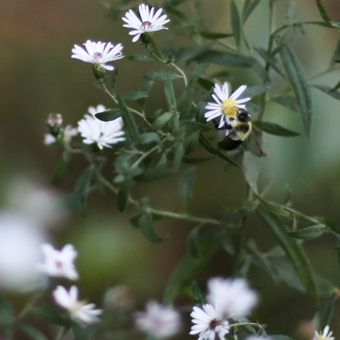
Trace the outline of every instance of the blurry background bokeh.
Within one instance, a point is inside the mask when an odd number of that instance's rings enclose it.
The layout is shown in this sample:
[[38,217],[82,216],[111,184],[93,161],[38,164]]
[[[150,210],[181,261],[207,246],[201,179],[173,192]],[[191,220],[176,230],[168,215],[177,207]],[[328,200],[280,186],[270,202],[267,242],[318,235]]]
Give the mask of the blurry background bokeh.
[[[132,288],[140,308],[150,298],[161,299],[167,279],[185,252],[186,242],[185,237],[194,225],[176,220],[163,220],[157,224],[157,233],[168,238],[163,244],[154,245],[145,240],[140,231],[131,227],[127,216],[118,212],[114,195],[110,193],[91,195],[88,202],[87,218],[83,219],[72,209],[54,211],[48,204],[48,197],[58,197],[72,191],[77,177],[86,164],[81,157],[73,159],[74,168],[59,187],[51,187],[50,180],[55,166],[61,155],[59,146],[43,146],[43,136],[46,131],[45,121],[48,113],[57,112],[62,113],[65,123],[75,125],[89,107],[101,104],[112,107],[110,99],[93,85],[94,81],[90,65],[70,58],[73,44],[81,45],[85,40],[123,42],[125,55],[143,52],[143,46],[138,42],[133,44],[120,19],[113,20],[109,8],[114,2],[87,0],[0,0],[0,38],[1,52],[0,75],[0,155],[1,159],[0,178],[0,195],[2,208],[35,211],[38,215],[45,213],[45,217],[40,216],[42,224],[49,228],[46,232],[52,243],[59,247],[67,243],[73,243],[79,252],[77,263],[80,274],[79,286],[84,297],[100,302],[105,289],[118,284],[126,284]],[[285,198],[287,186],[291,191],[295,208],[311,215],[328,217],[338,223],[340,219],[340,102],[312,87],[314,118],[309,144],[304,137],[282,138],[266,135],[263,148],[268,154],[262,165],[261,181],[268,199],[280,202]],[[193,211],[200,215],[214,216],[218,204],[230,209],[237,208],[244,198],[245,185],[242,173],[235,169],[224,173],[222,161],[216,159],[198,167],[194,191]],[[292,334],[301,322],[312,319],[315,310],[311,300],[306,296],[283,285],[266,287],[262,277],[263,303],[259,308],[258,315],[260,323],[268,323]],[[339,38],[339,31],[315,27],[305,27],[305,36],[296,31],[291,43],[309,78],[326,68]],[[307,249],[315,270],[339,286],[340,270],[336,254],[334,237],[326,235],[319,239],[307,242]],[[150,196],[152,205],[157,208],[179,210],[177,190],[178,176],[149,185],[139,185],[134,192],[135,197]],[[205,16],[207,26],[211,31],[230,32],[229,2],[224,0],[198,0],[198,4]],[[139,86],[146,69],[155,68],[154,64],[131,62],[123,58],[115,63],[119,70],[119,91],[136,90]],[[246,33],[255,46],[266,46],[268,29],[267,16],[267,1],[263,0],[246,26]],[[275,122],[302,133],[301,119],[298,114],[271,102],[265,113],[265,121]],[[213,275],[231,275],[232,260],[222,251],[200,278],[205,279]],[[264,225],[256,218],[251,222],[249,233],[259,242],[261,250],[268,250],[274,243]],[[255,85],[262,82],[253,72],[230,68],[228,80],[234,87],[243,84]],[[295,17],[301,20],[320,20],[315,1],[299,0]],[[163,88],[155,86],[151,94],[154,99],[147,106],[151,110],[164,106]],[[340,1],[324,0],[324,4],[334,21],[340,17]],[[314,80],[314,84],[333,86],[340,76],[337,72]],[[280,0],[274,14],[280,24],[287,1]],[[167,31],[162,31],[154,38],[161,46],[167,44]],[[183,33],[178,37],[180,45],[189,47],[194,43]],[[273,95],[284,88],[279,78],[273,77]],[[340,334],[339,311],[338,307],[332,327],[336,334]],[[182,85],[178,79],[176,91],[181,91]],[[106,154],[114,156],[114,148]],[[240,7],[244,1],[236,1]]]

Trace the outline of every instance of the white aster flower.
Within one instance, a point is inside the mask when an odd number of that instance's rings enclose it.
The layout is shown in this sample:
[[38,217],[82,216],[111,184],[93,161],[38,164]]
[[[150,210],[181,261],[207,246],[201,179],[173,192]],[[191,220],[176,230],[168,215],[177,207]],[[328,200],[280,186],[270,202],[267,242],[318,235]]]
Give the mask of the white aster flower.
[[237,113],[238,109],[245,109],[245,103],[252,98],[246,98],[238,99],[245,90],[246,90],[247,86],[245,85],[240,86],[237,90],[232,93],[230,83],[226,82],[221,86],[215,83],[213,98],[216,101],[207,103],[205,116],[206,120],[209,121],[213,119],[221,116],[219,127],[220,128],[226,125],[230,125],[233,120],[234,120]]
[[43,143],[46,145],[50,145],[56,142],[56,138],[51,134],[45,134]]
[[190,314],[193,319],[192,321],[194,324],[191,329],[190,335],[199,334],[198,340],[214,340],[216,335],[221,339],[219,340],[224,340],[225,335],[229,333],[229,322],[223,318],[222,314],[218,313],[216,309],[210,304],[206,304],[202,306],[202,309],[198,307],[193,307],[193,312]]
[[150,10],[148,5],[142,4],[139,7],[139,12],[140,18],[130,9],[125,15],[122,19],[126,24],[123,25],[123,27],[132,28],[133,30],[129,32],[129,35],[134,35],[132,42],[136,42],[140,38],[141,34],[158,31],[164,29],[168,29],[164,25],[170,21],[165,14],[161,16],[162,12],[161,8],[154,14],[155,9],[153,6]]
[[160,339],[169,337],[177,333],[180,329],[181,325],[181,321],[179,313],[171,307],[160,304],[154,301],[150,301],[146,306],[146,312],[139,312],[135,313],[135,323],[138,328],[143,331],[155,337]]
[[42,272],[50,276],[55,277],[64,277],[71,280],[75,280],[78,279],[78,274],[75,267],[73,262],[77,256],[77,252],[73,245],[69,244],[65,245],[60,251],[53,248],[53,246],[49,244],[44,244],[41,246],[44,256],[44,263],[38,264],[38,269]]
[[326,325],[322,333],[321,334],[321,330],[319,333],[316,331],[315,330],[315,334],[312,340],[333,340],[336,338],[332,337],[333,333],[330,329],[329,325]]
[[217,311],[223,315],[228,318],[232,316],[237,318],[243,316],[247,315],[256,304],[258,300],[257,295],[254,291],[250,289],[248,284],[245,280],[240,278],[234,279],[213,278],[209,280],[208,284],[208,288],[209,292],[207,297],[209,302],[214,305]]
[[96,113],[101,112],[107,109],[102,105],[98,105],[97,108],[89,107],[88,112],[92,115],[85,115],[85,118],[78,122],[78,130],[82,137],[84,138],[83,143],[88,144],[97,144],[100,149],[102,149],[105,147],[111,147],[111,144],[115,144],[121,141],[125,141],[124,132],[122,129],[123,123],[122,118],[120,117],[112,121],[106,122],[101,121],[94,116]]
[[71,52],[73,53],[71,57],[99,66],[105,69],[110,71],[114,69],[114,67],[106,64],[106,63],[123,58],[122,52],[121,51],[123,47],[121,44],[114,45],[109,42],[108,43],[100,42],[93,42],[89,40],[85,43],[84,42],[85,49],[84,49],[77,45],[75,45]]
[[70,313],[71,317],[82,325],[90,324],[99,321],[98,317],[103,311],[99,309],[95,309],[95,304],[91,303],[92,304],[87,304],[82,301],[78,301],[78,290],[76,286],[72,286],[68,292],[63,286],[58,286],[53,292],[53,296],[56,303],[65,309]]
[[78,130],[77,128],[73,128],[71,125],[67,125],[64,129],[63,134],[64,141],[68,143],[70,142],[72,138],[78,134]]

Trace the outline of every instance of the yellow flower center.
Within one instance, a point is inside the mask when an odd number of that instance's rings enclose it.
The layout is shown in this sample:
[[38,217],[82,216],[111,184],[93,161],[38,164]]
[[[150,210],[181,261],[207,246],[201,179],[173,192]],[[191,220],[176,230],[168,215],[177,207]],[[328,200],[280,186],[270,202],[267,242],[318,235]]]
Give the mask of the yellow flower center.
[[222,106],[223,111],[226,116],[232,117],[236,116],[237,112],[237,103],[236,101],[231,99],[226,99],[228,100],[223,101]]

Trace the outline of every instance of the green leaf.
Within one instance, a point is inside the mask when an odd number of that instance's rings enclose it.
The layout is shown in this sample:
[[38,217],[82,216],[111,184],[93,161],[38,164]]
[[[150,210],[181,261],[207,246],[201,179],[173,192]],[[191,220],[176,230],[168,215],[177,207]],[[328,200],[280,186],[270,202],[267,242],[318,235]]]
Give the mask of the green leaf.
[[287,257],[293,266],[297,275],[300,279],[304,286],[306,290],[311,296],[316,304],[319,305],[319,299],[317,294],[315,282],[313,276],[312,270],[310,266],[309,262],[303,250],[299,244],[296,240],[289,236],[287,229],[283,222],[275,215],[266,211],[262,207],[258,207],[258,212],[262,218],[270,228],[271,232],[285,252]]
[[314,87],[322,91],[327,94],[333,98],[337,100],[340,100],[340,92],[335,91],[330,87],[324,86],[320,86],[314,85]]
[[186,212],[187,211],[188,211],[193,195],[193,188],[195,177],[196,168],[195,167],[191,167],[184,172],[179,182],[179,192],[180,200]]
[[264,92],[268,91],[271,87],[271,84],[259,84],[251,87],[247,87],[245,91],[242,94],[242,98],[250,97],[252,98],[264,93]]
[[168,169],[164,167],[159,167],[152,170],[144,172],[140,175],[134,178],[137,182],[147,183],[160,180],[168,177],[176,173],[176,171],[172,169]]
[[284,19],[285,23],[290,24],[293,22],[294,15],[296,7],[296,3],[293,1],[289,1],[288,5],[287,6],[285,17]]
[[333,67],[335,64],[335,60],[339,59],[340,55],[340,39],[339,39],[336,46],[335,50],[330,61],[330,63],[329,68]]
[[176,98],[173,86],[172,80],[171,78],[167,78],[164,82],[164,89],[167,102],[169,109],[170,112],[176,112],[177,103],[176,102]]
[[295,132],[278,125],[278,124],[266,122],[254,121],[253,123],[256,127],[265,132],[271,134],[279,136],[288,137],[300,136],[298,135],[300,134]]
[[175,149],[173,159],[173,170],[176,171],[177,171],[182,161],[182,159],[184,155],[184,147],[183,143],[177,143],[177,145],[175,145]]
[[197,226],[191,230],[186,239],[187,249],[190,255],[195,258],[199,258],[198,242],[199,238],[198,237],[201,229],[201,225],[199,225]]
[[154,142],[159,143],[160,141],[159,135],[157,133],[153,132],[146,132],[141,134],[140,133],[138,140],[138,144],[146,144]]
[[115,97],[116,95],[117,84],[118,76],[118,68],[114,69],[112,76],[111,85],[112,92]]
[[129,179],[127,179],[127,180],[121,183],[118,189],[117,200],[117,206],[119,211],[122,212],[125,210],[125,207],[128,201],[129,196],[134,183],[133,180]]
[[143,99],[148,97],[148,94],[144,92],[138,91],[131,91],[122,95],[121,98],[125,101],[134,101],[139,99]]
[[139,133],[135,121],[130,112],[127,108],[123,99],[119,96],[118,98],[118,102],[124,124],[124,128],[126,132],[129,136],[134,142],[138,141]]
[[319,12],[321,16],[324,21],[325,22],[330,25],[331,25],[331,20],[327,14],[325,9],[322,4],[321,0],[316,0],[317,5]]
[[257,184],[260,168],[262,158],[258,157],[254,155],[250,152],[245,152],[243,155],[243,170],[245,178],[247,182],[255,194],[258,194]]
[[144,212],[137,217],[136,223],[137,227],[141,229],[144,236],[147,240],[153,243],[160,243],[164,241],[164,239],[157,235],[154,230],[153,225],[153,220],[151,214]]
[[315,218],[319,223],[324,225],[330,230],[336,234],[340,236],[340,229],[339,225],[336,224],[332,221],[328,219],[324,218],[316,217],[318,218]]
[[31,338],[35,340],[48,340],[48,338],[40,331],[34,327],[30,325],[26,324],[21,324],[21,329]]
[[109,109],[105,111],[95,114],[96,118],[97,118],[102,121],[106,122],[108,121],[112,121],[116,119],[121,116],[121,114],[120,109],[116,108],[112,109]]
[[230,8],[231,14],[231,25],[235,42],[238,48],[240,45],[241,32],[242,28],[241,25],[241,21],[238,9],[234,1],[232,1],[231,4],[231,10]]
[[225,52],[214,50],[206,50],[208,51],[204,51],[193,58],[193,60],[200,62],[207,62],[215,64],[224,66],[243,67],[248,68],[252,66],[251,59],[248,57],[232,53]]
[[198,84],[199,84],[204,88],[209,91],[214,87],[214,82],[211,81],[203,78],[199,78],[198,80]]
[[180,98],[179,99],[179,103],[178,108],[181,117],[188,117],[193,106],[193,104],[192,104],[196,90],[199,78],[209,65],[208,63],[203,63],[198,65],[197,65],[191,74],[188,80],[188,84],[185,88]]
[[66,151],[65,150],[62,157],[58,162],[55,168],[52,176],[51,183],[53,185],[59,185],[65,177],[67,173],[68,173],[72,166],[71,163],[71,154],[70,154]]
[[153,61],[155,60],[151,57],[147,55],[138,54],[134,54],[136,55],[126,56],[126,57],[128,60],[133,61]]
[[93,338],[93,329],[91,332],[91,328],[87,327],[88,328],[85,328],[81,326],[76,322],[73,322],[72,324],[72,328],[74,335],[74,340],[89,340]]
[[232,34],[220,33],[204,31],[202,31],[198,33],[200,36],[206,39],[215,40],[221,39],[228,38],[234,35]]
[[31,310],[34,315],[47,321],[53,324],[65,327],[70,327],[70,320],[67,319],[61,316],[56,310],[51,308],[52,307],[43,306],[45,307],[35,307]]
[[299,111],[299,105],[295,97],[291,96],[278,96],[280,97],[276,97],[272,98],[273,101],[293,111]]
[[180,78],[182,77],[178,74],[173,72],[165,71],[154,71],[146,74],[143,78],[147,80],[154,80],[158,79],[160,80],[175,79]]
[[72,195],[76,205],[76,207],[81,216],[85,218],[86,216],[86,205],[87,197],[89,193],[89,189],[92,177],[93,177],[94,173],[95,170],[93,165],[92,165],[85,169],[85,170],[80,176],[77,181]]
[[307,240],[314,239],[322,235],[326,230],[326,229],[325,225],[319,224],[311,226],[305,228],[294,231],[289,232],[289,235],[295,238],[300,239],[305,239]]
[[318,321],[317,324],[319,325],[319,329],[322,330],[328,325],[330,324],[332,318],[334,306],[334,304],[337,298],[337,294],[333,293],[324,302],[320,311],[318,311],[317,316]]
[[181,294],[186,286],[190,286],[192,280],[211,260],[221,246],[221,236],[223,233],[222,229],[213,228],[201,234],[201,236],[197,242],[197,251],[198,259],[187,253],[180,261],[171,276],[167,284],[164,296],[164,302],[168,304],[173,304],[178,296]]
[[211,130],[211,127],[208,126],[204,124],[194,121],[182,121],[182,124],[194,131],[196,132],[199,131],[206,132]]
[[193,281],[192,285],[191,286],[192,296],[196,302],[202,305],[206,302],[201,292],[201,290],[199,284],[198,285],[197,281]]
[[285,47],[280,50],[280,56],[284,67],[293,90],[298,101],[302,118],[305,133],[308,139],[309,137],[311,128],[312,118],[312,100],[309,86],[303,72],[300,62],[294,54],[288,47]]
[[155,120],[152,124],[150,128],[153,130],[157,130],[162,128],[165,124],[167,124],[169,120],[170,120],[173,115],[173,113],[171,112],[165,112]]
[[15,324],[16,320],[11,302],[10,301],[6,296],[2,295],[0,295],[0,324],[2,327],[6,336],[6,339],[11,339],[13,338],[13,334],[15,330]]
[[275,57],[266,50],[263,50],[265,49],[254,47],[255,51],[259,54],[264,61],[269,64],[271,68],[285,79],[286,79],[286,77],[277,66],[277,61]]
[[183,157],[182,160],[183,163],[192,164],[197,164],[212,160],[213,159],[216,157],[209,157],[195,158],[187,157]]
[[245,0],[242,12],[242,20],[243,24],[245,23],[253,11],[257,6],[260,2],[260,0]]
[[199,140],[200,144],[204,147],[205,150],[214,155],[235,166],[241,169],[241,168],[238,164],[228,157],[218,150],[213,148],[209,141],[207,140],[203,134],[200,134]]

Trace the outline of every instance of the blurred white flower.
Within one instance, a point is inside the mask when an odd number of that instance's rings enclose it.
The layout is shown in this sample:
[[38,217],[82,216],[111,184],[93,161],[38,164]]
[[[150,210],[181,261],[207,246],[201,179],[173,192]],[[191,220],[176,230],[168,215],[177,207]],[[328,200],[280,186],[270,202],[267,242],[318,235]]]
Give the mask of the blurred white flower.
[[329,325],[326,325],[322,333],[321,334],[321,330],[319,333],[316,331],[315,330],[315,334],[312,340],[333,340],[336,338],[332,337],[333,333],[330,329]]
[[99,321],[98,317],[103,311],[99,309],[95,309],[95,303],[87,304],[84,302],[78,300],[78,290],[76,286],[72,286],[68,292],[63,286],[58,286],[53,292],[53,296],[56,303],[65,309],[70,313],[71,318],[72,318],[82,325],[90,324]]
[[106,65],[106,63],[123,58],[122,52],[121,51],[123,47],[121,44],[114,45],[109,42],[108,43],[100,42],[93,42],[87,39],[87,42],[83,44],[86,48],[84,49],[77,45],[75,45],[71,52],[73,53],[71,57],[90,63],[97,65],[107,70],[114,70],[114,66]]
[[271,339],[267,337],[257,336],[250,336],[245,339],[247,340],[267,340],[265,339],[269,340]]
[[53,135],[49,134],[45,134],[43,143],[46,145],[50,145],[56,142],[56,138]]
[[44,257],[44,263],[38,263],[38,269],[42,272],[53,277],[64,277],[71,280],[75,280],[78,279],[78,274],[75,267],[73,262],[77,256],[77,252],[73,245],[69,244],[65,245],[60,251],[53,248],[53,246],[49,244],[44,244],[41,246]]
[[168,29],[164,25],[170,21],[165,14],[161,16],[162,12],[162,9],[158,9],[158,11],[154,14],[155,9],[153,6],[150,10],[148,5],[142,4],[139,7],[139,12],[140,18],[130,9],[125,15],[122,19],[126,24],[123,25],[123,27],[132,28],[133,30],[129,32],[129,35],[134,35],[132,42],[136,42],[140,38],[141,34],[149,32],[153,32],[158,31],[164,29]]
[[111,147],[111,144],[115,144],[121,141],[125,141],[124,132],[122,129],[123,123],[122,118],[120,117],[112,121],[106,122],[101,121],[94,116],[96,113],[101,112],[107,109],[102,105],[98,105],[97,108],[89,107],[88,111],[92,115],[85,115],[85,118],[78,122],[78,130],[83,138],[83,143],[88,144],[97,144],[100,149],[102,149],[105,147]]
[[71,141],[72,137],[76,136],[78,133],[78,132],[77,128],[74,128],[70,125],[68,125],[64,128],[63,133],[63,138],[68,144]]
[[219,128],[223,128],[226,124],[230,126],[235,117],[239,108],[245,109],[245,103],[252,98],[246,98],[238,99],[245,90],[246,90],[247,86],[245,85],[240,86],[237,90],[232,93],[231,86],[227,81],[221,86],[215,83],[213,98],[216,101],[207,103],[205,116],[206,120],[209,121],[213,119],[221,116]]
[[256,304],[258,300],[257,295],[254,291],[249,288],[248,284],[245,280],[240,278],[234,279],[213,278],[208,281],[208,290],[209,290],[207,298],[209,303],[213,304],[218,312],[228,318],[232,316],[236,318],[247,315]]
[[44,276],[36,270],[36,265],[41,259],[40,245],[45,241],[45,236],[40,228],[28,218],[20,213],[12,212],[0,212],[0,289],[14,290],[19,291],[29,291],[41,287],[44,282]]
[[180,329],[181,325],[181,321],[179,313],[171,307],[160,304],[154,301],[150,301],[146,306],[146,312],[139,312],[135,313],[135,319],[136,327],[145,332],[155,337],[160,339],[169,337],[176,334]]
[[118,285],[111,288],[106,291],[105,297],[104,301],[106,306],[111,309],[122,309],[129,310],[133,308],[134,306],[134,297],[131,289],[127,286],[122,284],[123,285]]
[[222,314],[218,313],[216,309],[210,304],[205,304],[201,308],[194,306],[191,314],[190,314],[193,319],[192,321],[194,324],[191,329],[190,334],[192,335],[199,334],[198,340],[214,340],[216,335],[221,339],[219,340],[224,340],[225,335],[229,333],[229,322],[223,318]]

